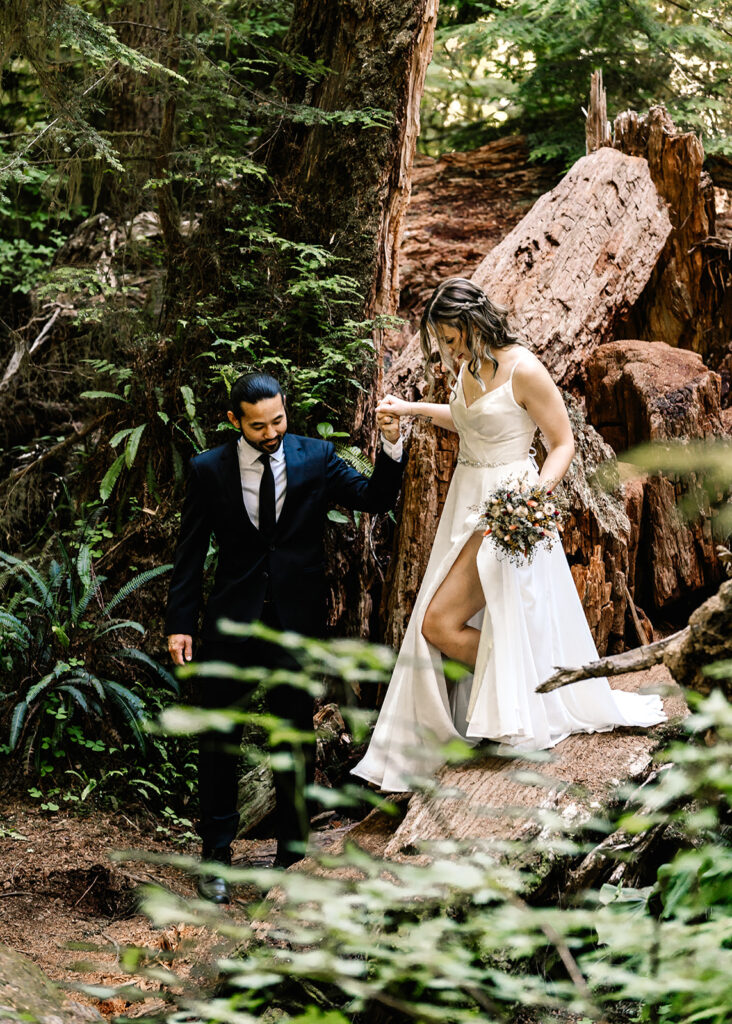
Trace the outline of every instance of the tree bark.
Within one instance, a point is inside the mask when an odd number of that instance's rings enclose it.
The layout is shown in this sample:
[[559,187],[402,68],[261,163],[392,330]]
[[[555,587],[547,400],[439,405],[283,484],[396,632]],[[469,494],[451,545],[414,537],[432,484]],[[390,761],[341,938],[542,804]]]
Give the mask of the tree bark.
[[[726,434],[721,412],[721,378],[707,368],[697,353],[671,347],[662,342],[629,340],[612,342],[598,348],[587,363],[587,416],[618,454],[643,442],[706,438]],[[695,473],[680,475],[657,474],[637,482],[642,496],[633,509],[637,529],[644,542],[636,547],[629,577],[630,592],[649,610],[663,608],[698,591],[719,583],[722,575],[712,536],[709,502]],[[676,506],[682,501],[696,510],[695,516],[682,519]]]
[[[431,57],[438,0],[346,0],[338,4],[325,4],[311,0],[296,0],[285,48],[332,70],[316,85],[291,70],[281,74],[277,83],[284,102],[302,104],[323,112],[379,109],[394,119],[388,128],[341,124],[285,124],[271,141],[266,163],[284,205],[281,231],[286,237],[322,244],[339,259],[338,273],[353,277],[362,297],[333,315],[359,319],[396,313],[398,301],[398,257],[405,209],[409,200],[411,168],[419,129],[419,108],[427,66]],[[379,576],[369,547],[370,517],[364,514],[360,527],[350,533],[347,544],[330,543],[331,624],[348,633],[369,635],[374,589],[378,590]],[[351,430],[358,444],[374,453],[374,410],[380,386],[382,331],[373,334],[376,356],[374,374],[354,409],[341,411],[344,419],[338,426]]]
[[673,227],[657,265],[622,332],[623,337],[659,341],[699,352],[710,369],[731,371],[732,355],[729,351],[729,332],[721,312],[729,307],[728,291],[732,282],[732,259],[722,260],[706,243],[715,236],[716,216],[712,178],[703,170],[704,152],[700,139],[694,132],[677,132],[664,107],[653,107],[644,117],[627,110],[614,121],[614,146],[617,150],[646,160],[654,183],[666,205]]
[[325,4],[312,0],[296,0],[285,48],[291,53],[321,62],[331,71],[316,85],[288,70],[276,82],[284,102],[303,104],[322,112],[375,109],[387,112],[394,120],[389,129],[338,124],[284,125],[270,143],[266,164],[287,207],[282,227],[296,238],[320,243],[342,259],[341,271],[355,277],[364,296],[360,311],[365,317],[396,312],[398,300],[398,255],[404,212],[409,199],[411,169],[419,128],[419,109],[427,66],[431,59],[438,0],[346,0],[338,4]]
[[603,87],[602,70],[594,72],[591,76],[590,97],[589,107],[586,119],[586,153],[588,154],[610,144],[611,138],[609,123],[607,117],[606,91]]

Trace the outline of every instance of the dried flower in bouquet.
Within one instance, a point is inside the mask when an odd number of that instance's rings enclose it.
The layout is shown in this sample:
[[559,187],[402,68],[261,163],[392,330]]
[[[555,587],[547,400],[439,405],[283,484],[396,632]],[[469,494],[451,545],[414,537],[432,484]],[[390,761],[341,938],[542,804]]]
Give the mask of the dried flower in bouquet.
[[484,529],[484,535],[515,565],[530,564],[540,544],[550,548],[562,532],[564,518],[568,509],[568,503],[564,496],[540,484],[528,484],[525,477],[513,482],[508,482],[495,490],[474,509],[479,515],[479,523]]

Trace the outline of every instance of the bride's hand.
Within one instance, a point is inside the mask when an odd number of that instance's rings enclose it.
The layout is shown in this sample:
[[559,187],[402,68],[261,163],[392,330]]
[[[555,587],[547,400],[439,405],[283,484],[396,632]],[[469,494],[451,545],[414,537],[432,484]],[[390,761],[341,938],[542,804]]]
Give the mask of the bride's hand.
[[376,409],[377,414],[387,415],[399,418],[412,414],[411,404],[393,395],[385,395]]

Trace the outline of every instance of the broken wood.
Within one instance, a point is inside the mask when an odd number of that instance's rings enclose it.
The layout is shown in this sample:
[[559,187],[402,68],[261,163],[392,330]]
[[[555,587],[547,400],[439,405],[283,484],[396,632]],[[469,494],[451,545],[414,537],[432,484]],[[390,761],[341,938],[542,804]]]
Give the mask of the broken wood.
[[589,678],[608,677],[641,671],[655,665],[664,664],[678,684],[707,695],[715,688],[721,688],[728,700],[732,698],[732,679],[729,675],[715,677],[704,672],[705,667],[732,659],[732,580],[728,580],[720,587],[719,591],[695,610],[684,629],[651,644],[598,660],[577,668],[560,668],[536,690],[540,693],[547,693],[564,686]]
[[[599,346],[586,364],[586,402],[588,418],[618,454],[644,442],[704,438],[726,434],[721,407],[721,377],[706,367],[697,353],[656,342],[625,340]],[[640,481],[640,499],[631,508],[637,532],[646,542],[636,547],[632,556],[640,561],[629,568],[629,586],[633,598],[656,610],[702,589],[718,584],[723,576],[714,545],[708,500],[695,473],[678,476],[656,474]],[[699,509],[697,515],[682,520],[677,509],[680,500]]]
[[732,356],[728,350],[729,332],[722,312],[730,307],[727,292],[732,282],[732,260],[728,251],[724,260],[714,259],[715,271],[710,273],[710,253],[705,251],[704,241],[716,233],[715,201],[712,180],[704,170],[704,151],[700,138],[693,132],[678,132],[665,109],[656,105],[643,116],[628,110],[615,118],[613,146],[621,152],[647,160],[651,177],[668,210],[672,228],[658,262],[623,331],[623,336],[662,341],[699,352],[710,367],[719,370],[732,368]]
[[598,70],[591,75],[590,98],[585,127],[586,149],[587,154],[594,152],[604,146],[609,146],[611,142],[611,133],[607,115],[606,91],[603,87],[602,71]]

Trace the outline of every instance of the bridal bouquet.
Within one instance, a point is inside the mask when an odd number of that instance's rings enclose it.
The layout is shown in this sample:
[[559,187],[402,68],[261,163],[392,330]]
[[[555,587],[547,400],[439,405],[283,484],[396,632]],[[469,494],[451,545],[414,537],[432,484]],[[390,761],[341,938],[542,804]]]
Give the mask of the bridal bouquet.
[[563,519],[568,507],[567,499],[538,484],[528,484],[525,478],[499,487],[474,509],[479,515],[479,524],[484,527],[484,536],[489,537],[500,551],[514,564],[519,565],[532,561],[537,548],[541,544],[551,547],[563,529]]

